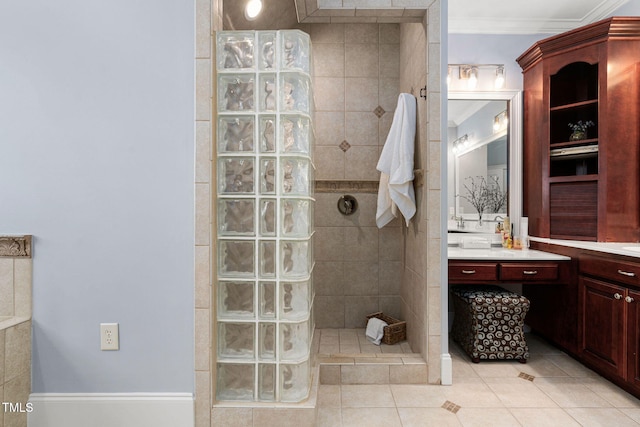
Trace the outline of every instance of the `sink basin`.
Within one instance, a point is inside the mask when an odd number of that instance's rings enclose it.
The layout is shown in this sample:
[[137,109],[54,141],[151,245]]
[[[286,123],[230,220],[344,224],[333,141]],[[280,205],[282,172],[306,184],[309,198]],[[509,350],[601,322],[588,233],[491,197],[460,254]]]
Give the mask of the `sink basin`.
[[638,252],[640,253],[640,246],[626,246],[628,247],[624,247],[621,249],[629,251]]

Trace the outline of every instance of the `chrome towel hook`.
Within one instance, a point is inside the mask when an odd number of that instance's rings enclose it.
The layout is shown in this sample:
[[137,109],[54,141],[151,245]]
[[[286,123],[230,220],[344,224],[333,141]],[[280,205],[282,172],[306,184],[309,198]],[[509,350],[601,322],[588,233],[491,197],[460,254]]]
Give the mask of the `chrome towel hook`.
[[340,213],[347,216],[352,214],[356,211],[358,206],[357,201],[354,196],[348,195],[343,195],[338,199],[337,206]]

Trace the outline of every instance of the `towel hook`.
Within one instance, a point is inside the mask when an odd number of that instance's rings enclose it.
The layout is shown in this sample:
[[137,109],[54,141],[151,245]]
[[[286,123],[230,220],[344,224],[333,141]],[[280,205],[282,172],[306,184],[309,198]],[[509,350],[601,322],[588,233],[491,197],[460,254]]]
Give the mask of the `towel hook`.
[[427,98],[426,91],[427,93],[427,87],[426,85],[422,88],[420,88],[420,97],[426,100]]

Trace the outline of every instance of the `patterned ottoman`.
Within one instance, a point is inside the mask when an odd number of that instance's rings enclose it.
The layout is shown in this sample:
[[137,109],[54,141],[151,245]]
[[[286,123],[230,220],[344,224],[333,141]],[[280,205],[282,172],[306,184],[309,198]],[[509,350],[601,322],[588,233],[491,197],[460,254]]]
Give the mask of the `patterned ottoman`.
[[451,287],[455,315],[451,333],[454,340],[461,345],[471,358],[474,363],[478,363],[481,359],[515,359],[524,364],[529,355],[523,329],[525,316],[530,306],[529,300],[525,297],[493,285],[457,285]]

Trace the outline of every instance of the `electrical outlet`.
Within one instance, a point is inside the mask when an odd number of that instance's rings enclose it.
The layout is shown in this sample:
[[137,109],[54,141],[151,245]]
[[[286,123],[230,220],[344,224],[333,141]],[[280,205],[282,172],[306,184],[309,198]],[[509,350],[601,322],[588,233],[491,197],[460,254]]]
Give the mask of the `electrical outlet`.
[[118,323],[101,323],[100,326],[101,350],[119,350],[119,336]]

